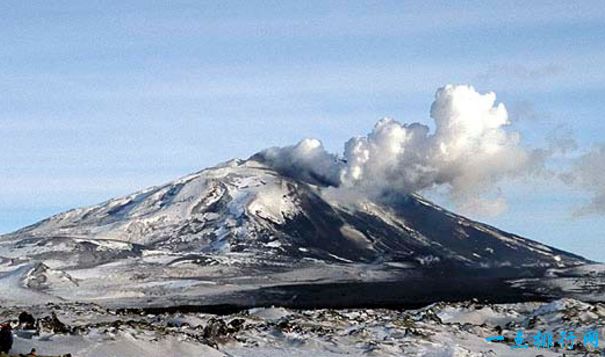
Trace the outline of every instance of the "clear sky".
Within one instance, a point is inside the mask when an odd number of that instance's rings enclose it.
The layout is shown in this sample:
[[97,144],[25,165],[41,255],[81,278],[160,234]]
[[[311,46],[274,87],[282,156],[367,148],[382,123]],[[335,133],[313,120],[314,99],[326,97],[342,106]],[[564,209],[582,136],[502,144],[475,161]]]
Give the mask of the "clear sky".
[[[318,137],[330,151],[342,152],[343,142],[352,136],[366,134],[380,117],[389,116],[401,121],[430,123],[429,110],[436,89],[445,84],[472,84],[480,91],[493,91],[509,109],[513,123],[528,145],[539,147],[555,128],[573,131],[581,151],[605,140],[605,4],[601,1],[522,1],[405,2],[301,1],[5,1],[0,3],[0,232],[8,232],[62,210],[91,204],[169,180],[234,157],[244,158],[267,146],[292,144],[304,137]],[[501,190],[509,200],[509,210],[497,217],[475,217],[499,227],[601,261],[605,260],[605,216],[572,217],[572,212],[587,199],[586,195],[554,181],[506,183]]]

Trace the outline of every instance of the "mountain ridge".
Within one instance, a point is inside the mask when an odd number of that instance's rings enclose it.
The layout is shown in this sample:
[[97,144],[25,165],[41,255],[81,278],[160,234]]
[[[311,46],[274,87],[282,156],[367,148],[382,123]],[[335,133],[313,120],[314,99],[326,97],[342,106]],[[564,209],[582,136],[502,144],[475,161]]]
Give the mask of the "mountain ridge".
[[[333,284],[346,283],[350,291],[359,291],[356,284],[414,281],[427,291],[418,290],[412,300],[425,301],[423,295],[436,288],[422,280],[452,276],[451,281],[465,282],[473,275],[481,275],[506,295],[509,286],[519,297],[523,292],[502,280],[532,279],[591,264],[587,259],[498,229],[448,211],[415,194],[391,198],[388,203],[365,199],[361,200],[343,199],[338,189],[284,175],[254,157],[247,160],[232,160],[162,185],[149,188],[95,205],[63,212],[0,238],[0,279],[16,280],[12,274],[23,274],[22,265],[29,264],[28,276],[49,272],[55,277],[68,277],[79,284],[75,287],[58,278],[27,285],[22,276],[19,288],[23,294],[32,291],[60,299],[82,301],[108,301],[132,304],[143,301],[150,304],[210,304],[220,301],[232,301],[235,305],[251,299],[268,304],[282,302],[284,291],[300,297],[306,293],[296,288],[283,289],[279,286],[315,286],[333,290]],[[405,301],[405,289],[395,288],[396,293],[384,302]],[[533,291],[547,291],[556,295],[556,289],[532,286]],[[442,297],[457,296],[448,290]],[[312,299],[322,301],[316,294]]]
[[[450,235],[459,241],[453,243],[478,251],[459,255],[458,260],[475,261],[478,255],[496,255],[492,247],[476,248],[483,242],[478,238],[467,244],[470,229],[484,238],[495,237],[502,250],[509,251],[516,250],[515,255],[520,255],[519,251],[538,253],[541,257],[550,256],[556,261],[557,255],[567,257],[571,260],[586,260],[578,256],[500,230],[494,227],[463,217],[436,205],[417,195],[402,196],[386,205],[367,200],[352,204],[326,199],[321,187],[280,175],[269,167],[252,160],[233,160],[162,185],[148,188],[129,195],[106,201],[100,204],[61,213],[2,237],[26,236],[109,240],[175,250],[192,248],[172,243],[170,239],[194,235],[201,239],[196,248],[206,252],[219,252],[222,248],[236,251],[248,248],[238,237],[242,228],[250,229],[243,233],[270,243],[275,236],[292,235],[310,245],[327,244],[330,254],[344,254],[346,259],[353,258],[356,250],[359,259],[369,261],[372,237],[382,234],[375,227],[390,224],[388,234],[408,237],[407,243],[422,251],[431,246],[440,254],[449,243],[444,236]],[[282,241],[278,240],[266,248],[277,248]],[[315,235],[311,236],[300,231],[303,226]],[[385,248],[391,248],[398,243],[390,240]],[[400,255],[402,247],[398,250],[392,249],[394,255]],[[428,227],[439,230],[439,234],[432,233]],[[441,223],[447,227],[441,227],[435,223]],[[364,226],[364,220],[371,220]]]

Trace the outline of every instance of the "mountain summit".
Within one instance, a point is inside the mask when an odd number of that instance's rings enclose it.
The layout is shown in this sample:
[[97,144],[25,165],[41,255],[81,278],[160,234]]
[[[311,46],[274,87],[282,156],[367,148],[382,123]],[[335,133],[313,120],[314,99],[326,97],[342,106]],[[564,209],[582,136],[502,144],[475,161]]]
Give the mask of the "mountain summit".
[[[100,302],[126,306],[205,305],[227,304],[249,306],[272,304],[303,306],[416,303],[478,296],[498,300],[516,297],[545,298],[562,294],[559,282],[567,276],[585,276],[585,267],[595,267],[583,258],[454,214],[414,194],[378,201],[357,197],[322,183],[298,180],[275,170],[256,156],[248,160],[235,160],[210,168],[158,187],[154,187],[94,206],[64,212],[0,238],[1,280],[13,288],[0,298],[9,304],[24,298],[42,302],[59,300]],[[390,287],[368,296],[370,284]],[[334,291],[347,291],[346,298],[333,298]],[[550,284],[536,283],[538,277],[549,280]],[[600,291],[595,287],[589,291],[592,296]],[[466,290],[455,292],[468,285]]]

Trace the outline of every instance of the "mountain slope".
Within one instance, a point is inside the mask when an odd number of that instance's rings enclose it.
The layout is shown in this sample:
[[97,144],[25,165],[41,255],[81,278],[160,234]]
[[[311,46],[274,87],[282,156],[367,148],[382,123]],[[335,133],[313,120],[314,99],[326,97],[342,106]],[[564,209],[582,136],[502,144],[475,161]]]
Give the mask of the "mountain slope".
[[354,202],[334,199],[335,195],[324,195],[320,188],[286,177],[255,161],[233,161],[224,165],[197,173],[163,186],[146,190],[92,207],[74,210],[58,215],[5,237],[12,240],[85,239],[118,241],[171,252],[251,252],[265,256],[268,252],[300,258],[305,257],[328,259],[334,256],[357,262],[384,260],[411,262],[449,261],[464,264],[501,265],[572,265],[582,262],[581,258],[467,219],[447,211],[417,196],[401,197],[398,201],[383,205],[368,201]]
[[346,282],[369,282],[402,281],[412,276],[419,278],[430,272],[477,274],[501,279],[502,271],[508,271],[509,278],[532,277],[549,269],[568,269],[589,263],[582,258],[456,215],[437,206],[416,195],[404,196],[384,202],[374,202],[341,194],[337,189],[309,184],[281,174],[257,160],[236,160],[193,174],[162,186],[151,188],[95,206],[68,211],[0,238],[1,268],[8,280],[24,264],[43,263],[45,269],[79,284],[53,284],[52,280],[27,286],[42,287],[45,294],[68,300],[146,301],[152,305],[168,299],[173,304],[199,299],[219,296],[238,293],[237,301],[259,295],[241,293],[273,286]]

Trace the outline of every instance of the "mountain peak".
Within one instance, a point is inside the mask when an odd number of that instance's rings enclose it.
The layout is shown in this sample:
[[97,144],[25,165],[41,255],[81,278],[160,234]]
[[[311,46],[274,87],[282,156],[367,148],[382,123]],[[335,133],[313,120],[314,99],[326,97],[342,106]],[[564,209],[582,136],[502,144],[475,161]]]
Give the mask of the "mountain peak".
[[448,211],[415,194],[401,196],[386,203],[362,199],[341,199],[336,189],[313,185],[282,174],[256,159],[232,160],[160,186],[150,188],[94,206],[67,211],[6,236],[10,239],[83,239],[122,242],[170,252],[196,252],[200,253],[249,252],[261,255],[291,255],[298,258],[307,257],[332,260],[336,257],[352,261],[392,261],[410,263],[447,262],[466,265],[491,266],[522,265],[572,265],[581,262],[581,258],[468,219]]
[[[160,186],[150,188],[96,205],[64,212],[0,238],[0,255],[11,262],[6,270],[21,263],[43,263],[55,277],[79,282],[78,289],[99,290],[90,278],[108,275],[120,278],[104,287],[110,291],[123,289],[123,280],[133,282],[133,290],[146,297],[150,290],[162,296],[184,291],[175,281],[193,280],[196,287],[184,290],[200,291],[200,279],[216,285],[219,281],[255,281],[256,287],[261,277],[277,274],[277,281],[291,283],[309,282],[309,274],[323,281],[391,279],[415,270],[445,271],[476,269],[487,271],[523,267],[527,269],[569,268],[587,263],[583,258],[454,214],[415,194],[392,197],[388,203],[352,197],[333,187],[311,183],[280,173],[261,161],[252,158],[248,160],[232,160]],[[50,282],[38,285],[62,298],[73,297],[72,286],[57,278],[62,284]],[[156,284],[169,284],[160,294],[156,290]],[[88,291],[78,298],[93,299]]]

